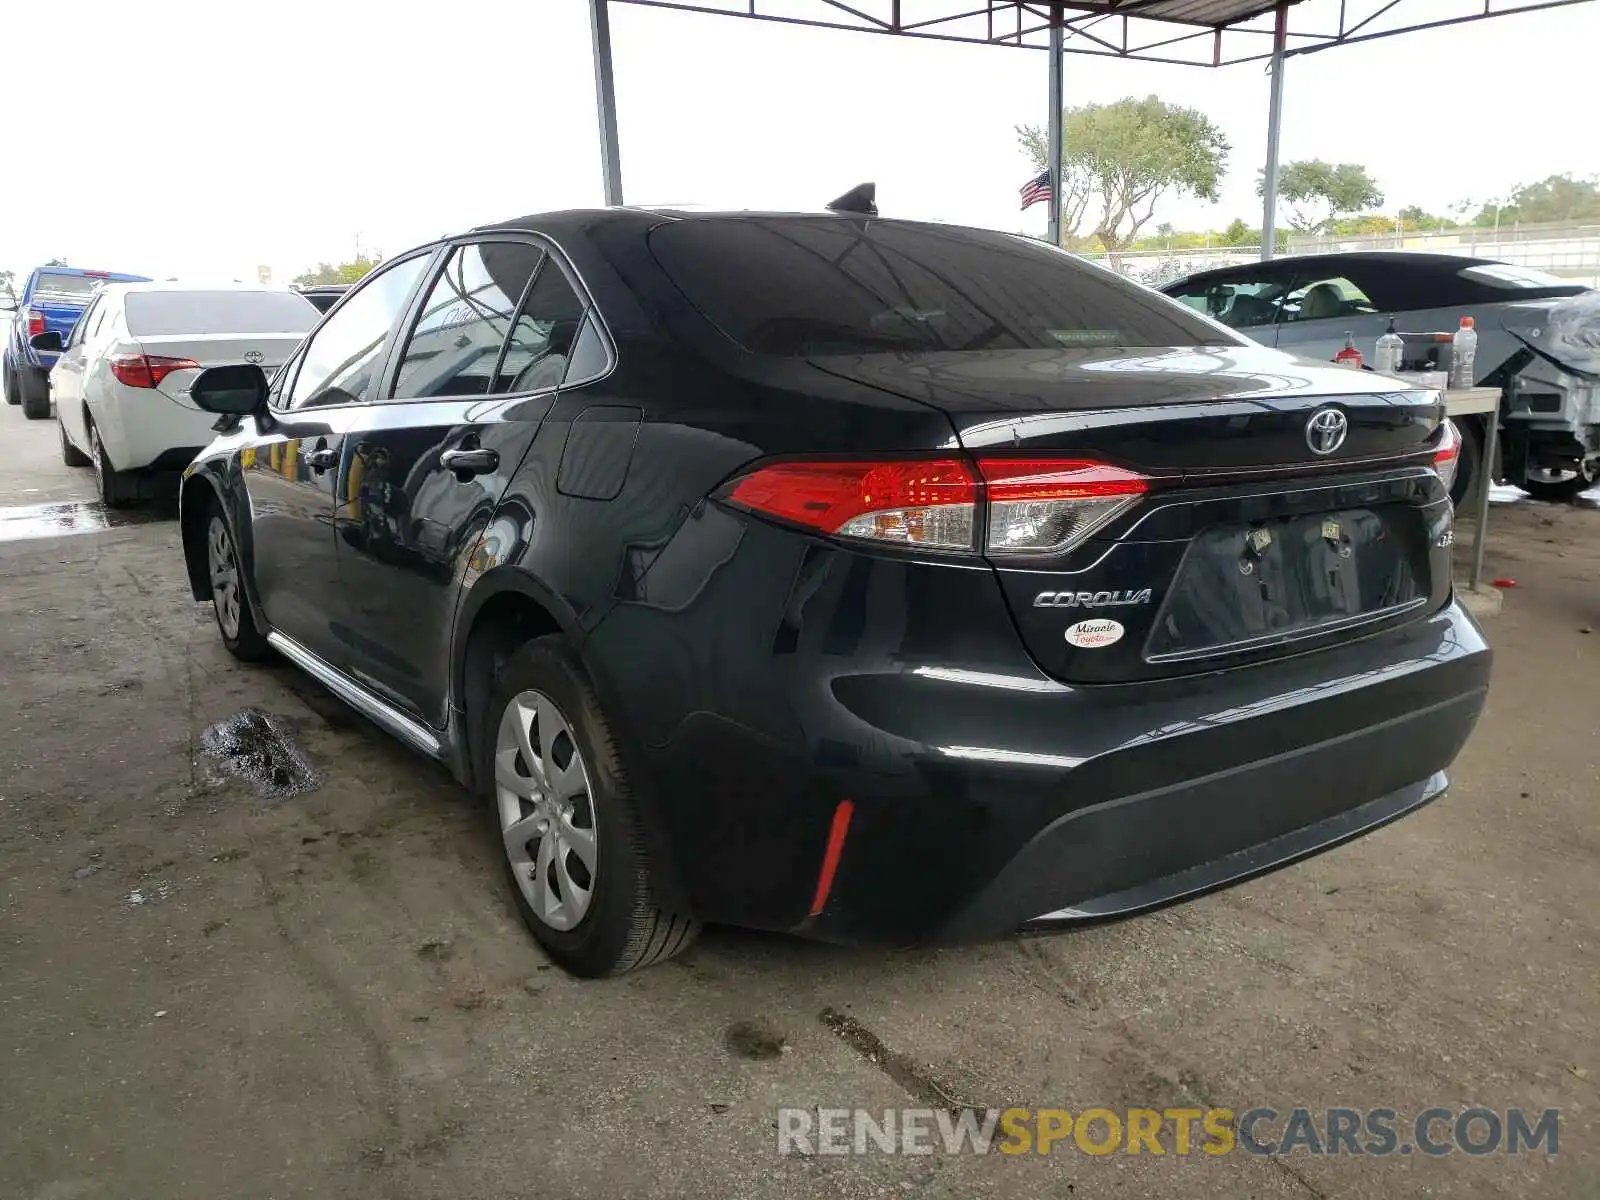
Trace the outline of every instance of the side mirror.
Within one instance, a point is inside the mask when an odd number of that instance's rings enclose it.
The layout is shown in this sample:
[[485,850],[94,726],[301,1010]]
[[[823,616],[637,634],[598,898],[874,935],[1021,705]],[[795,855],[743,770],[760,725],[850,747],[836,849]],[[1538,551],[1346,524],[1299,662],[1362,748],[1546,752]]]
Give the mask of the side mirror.
[[53,331],[47,331],[33,335],[29,339],[29,346],[36,351],[58,353],[63,350],[63,340],[59,332]]
[[191,386],[190,398],[201,410],[225,416],[245,416],[262,411],[266,406],[269,382],[258,366],[241,364],[214,367],[202,371]]

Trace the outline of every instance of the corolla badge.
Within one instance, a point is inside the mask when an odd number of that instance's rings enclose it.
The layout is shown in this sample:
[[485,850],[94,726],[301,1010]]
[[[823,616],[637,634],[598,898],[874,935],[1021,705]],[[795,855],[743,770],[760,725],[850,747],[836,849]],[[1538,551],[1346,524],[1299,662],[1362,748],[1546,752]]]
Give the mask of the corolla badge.
[[1089,592],[1085,591],[1046,591],[1037,594],[1033,602],[1033,607],[1094,608],[1134,606],[1150,604],[1153,594],[1152,589],[1145,589]]
[[1338,408],[1326,407],[1314,412],[1306,424],[1305,439],[1310,450],[1317,455],[1331,455],[1342,446],[1348,434],[1348,418]]
[[264,361],[264,356],[263,352],[256,350],[251,350],[244,353],[243,357],[246,362],[253,365],[257,365]]

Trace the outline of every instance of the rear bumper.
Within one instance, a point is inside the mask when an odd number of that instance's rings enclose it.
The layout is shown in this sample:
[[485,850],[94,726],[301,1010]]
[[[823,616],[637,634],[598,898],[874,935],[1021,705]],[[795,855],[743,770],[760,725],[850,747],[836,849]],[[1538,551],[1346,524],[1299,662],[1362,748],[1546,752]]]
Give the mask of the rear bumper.
[[119,388],[115,402],[91,400],[90,409],[113,467],[122,471],[180,472],[213,439],[216,416],[178,404],[153,389]]
[[[683,691],[663,690],[662,709],[675,710],[669,737],[644,748],[646,790],[658,827],[656,848],[673,870],[668,896],[704,920],[783,930],[832,941],[892,945],[965,941],[1130,914],[1226,885],[1327,849],[1398,818],[1443,793],[1446,770],[1464,744],[1484,706],[1492,655],[1471,617],[1456,604],[1401,628],[1276,662],[1147,684],[1074,687],[1050,680],[1018,653],[1009,665],[997,662],[1015,633],[1000,621],[997,588],[978,573],[957,609],[969,618],[965,628],[1007,631],[967,647],[982,660],[981,667],[916,664],[904,641],[898,659],[877,657],[866,643],[779,643],[782,657],[736,661],[737,640],[724,631],[729,655],[711,674],[729,696],[735,678],[748,679],[745,701],[685,712]],[[852,803],[842,849],[821,911],[812,912],[832,825],[841,800]],[[592,641],[600,649],[613,627],[636,658],[654,652],[644,629],[613,613]],[[892,594],[916,594],[914,565]]]
[[59,354],[37,351],[29,346],[24,348],[22,352],[27,365],[47,373],[51,370],[58,360]]

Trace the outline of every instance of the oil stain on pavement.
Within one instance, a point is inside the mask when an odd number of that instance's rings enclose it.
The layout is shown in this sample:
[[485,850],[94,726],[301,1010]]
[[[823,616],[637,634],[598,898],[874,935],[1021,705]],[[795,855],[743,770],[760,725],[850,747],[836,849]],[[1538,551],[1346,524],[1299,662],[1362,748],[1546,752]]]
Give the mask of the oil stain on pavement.
[[248,782],[261,799],[281,799],[313,791],[322,784],[322,776],[293,738],[287,723],[283,718],[252,708],[246,708],[206,728],[200,736],[202,750],[217,761],[223,770]]

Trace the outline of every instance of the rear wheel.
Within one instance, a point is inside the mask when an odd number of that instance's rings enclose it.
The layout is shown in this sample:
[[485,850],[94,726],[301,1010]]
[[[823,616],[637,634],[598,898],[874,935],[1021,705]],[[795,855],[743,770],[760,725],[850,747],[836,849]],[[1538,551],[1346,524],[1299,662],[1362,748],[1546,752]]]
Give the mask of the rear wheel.
[[44,419],[50,416],[50,399],[47,373],[33,368],[24,366],[19,373],[20,399],[24,415],[27,419]]
[[1459,419],[1456,423],[1461,439],[1461,444],[1450,492],[1451,499],[1456,508],[1461,509],[1475,493],[1478,480],[1478,473],[1483,467],[1484,426],[1477,419]]
[[1584,464],[1572,469],[1544,468],[1529,468],[1526,479],[1519,485],[1534,499],[1555,503],[1569,503],[1582,493],[1596,486],[1598,472],[1593,464]]
[[92,465],[92,460],[74,445],[70,441],[58,413],[57,424],[61,455],[63,463],[70,467],[83,467]]
[[662,911],[653,900],[650,868],[626,766],[585,671],[565,639],[548,635],[525,644],[504,664],[495,681],[479,759],[514,901],[526,924],[551,957],[572,973],[585,977],[613,976],[669,958],[689,945],[699,931],[696,921]]
[[233,656],[244,661],[261,661],[272,653],[264,631],[258,625],[244,589],[243,574],[233,535],[219,505],[213,502],[206,519],[205,541],[208,573],[215,616],[225,646]]
[[92,422],[87,422],[90,444],[90,459],[95,471],[98,488],[102,501],[107,507],[118,508],[132,505],[138,498],[137,480],[131,473],[118,471],[113,467],[106,453],[96,427]]

